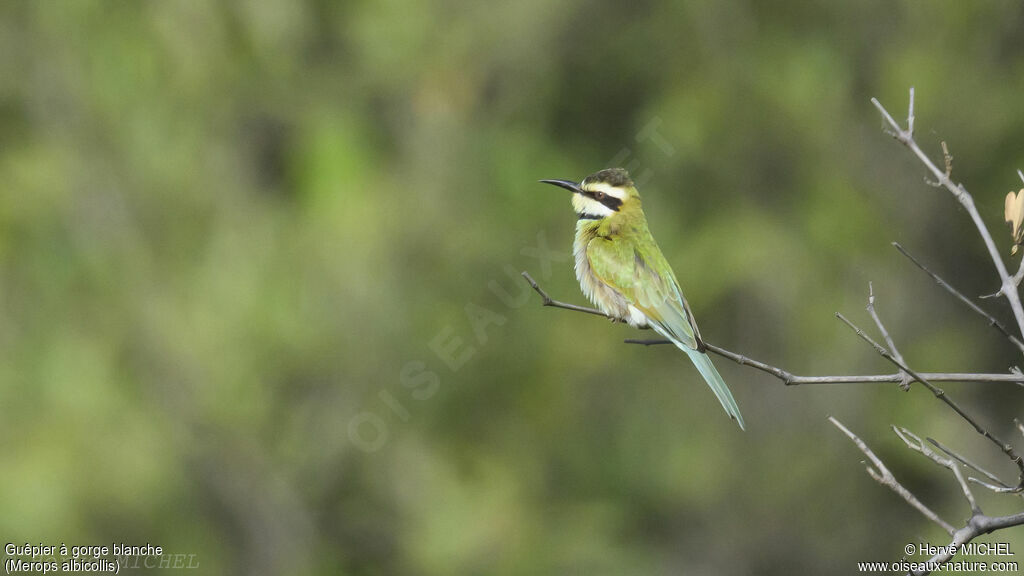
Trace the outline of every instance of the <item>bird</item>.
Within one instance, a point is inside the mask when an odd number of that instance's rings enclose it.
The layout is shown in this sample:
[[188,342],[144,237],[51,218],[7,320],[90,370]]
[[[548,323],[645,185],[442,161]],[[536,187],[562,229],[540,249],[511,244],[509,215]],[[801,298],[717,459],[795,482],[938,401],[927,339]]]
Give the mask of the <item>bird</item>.
[[584,295],[602,312],[614,321],[624,322],[635,328],[651,328],[686,353],[715,395],[727,414],[745,431],[745,424],[735,399],[709,357],[690,309],[672,269],[650,232],[637,188],[625,168],[611,168],[598,171],[579,182],[561,179],[546,179],[540,181],[572,192],[571,203],[578,217],[573,248],[576,276]]

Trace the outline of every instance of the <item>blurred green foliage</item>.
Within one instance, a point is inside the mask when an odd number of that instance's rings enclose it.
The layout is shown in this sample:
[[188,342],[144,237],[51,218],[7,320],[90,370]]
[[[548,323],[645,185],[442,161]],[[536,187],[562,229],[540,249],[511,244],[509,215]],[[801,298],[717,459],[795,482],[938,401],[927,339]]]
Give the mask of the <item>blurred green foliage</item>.
[[[786,388],[766,375],[718,361],[749,423],[745,434],[726,418],[685,357],[669,349],[624,346],[634,332],[588,316],[544,308],[515,274],[528,269],[555,298],[582,303],[567,257],[575,219],[565,197],[535,182],[540,178],[580,178],[617,160],[640,178],[652,231],[673,263],[709,341],[803,374],[891,372],[891,368],[832,318],[838,309],[863,322],[868,281],[873,281],[880,311],[909,361],[922,370],[999,371],[1019,362],[1009,344],[942,293],[888,246],[897,239],[970,295],[994,291],[996,279],[975,231],[947,193],[924,185],[922,167],[882,132],[872,95],[902,118],[910,85],[916,86],[918,139],[936,159],[945,139],[955,155],[954,175],[970,189],[1002,248],[1011,245],[1001,223],[1002,200],[1024,162],[1024,8],[1014,2],[585,2],[378,2],[8,2],[0,9],[0,541],[156,544],[173,553],[192,553],[208,574],[782,574],[854,572],[856,560],[899,560],[906,541],[944,543],[945,536],[864,475],[860,454],[824,420],[831,413],[861,435],[922,498],[955,523],[969,514],[949,474],[908,452],[887,429],[892,422],[959,448],[1005,473],[1010,468],[962,423],[923,392],[870,385]],[[1006,437],[1021,405],[1020,391],[1003,385],[952,385],[946,388]],[[546,270],[530,253],[540,241],[565,257]],[[475,332],[466,305],[490,311],[490,324]],[[1024,557],[1020,530],[994,535]],[[470,355],[454,370],[437,350]],[[1002,500],[984,495],[982,503],[996,512]]]

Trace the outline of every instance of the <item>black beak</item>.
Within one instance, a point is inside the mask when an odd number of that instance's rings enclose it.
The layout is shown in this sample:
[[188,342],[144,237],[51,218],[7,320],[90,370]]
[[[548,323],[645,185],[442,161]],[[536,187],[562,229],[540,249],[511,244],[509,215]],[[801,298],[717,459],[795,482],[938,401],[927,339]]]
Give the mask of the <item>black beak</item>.
[[583,193],[583,192],[578,183],[568,180],[549,179],[541,180],[539,182],[545,183],[560,187],[575,193]]

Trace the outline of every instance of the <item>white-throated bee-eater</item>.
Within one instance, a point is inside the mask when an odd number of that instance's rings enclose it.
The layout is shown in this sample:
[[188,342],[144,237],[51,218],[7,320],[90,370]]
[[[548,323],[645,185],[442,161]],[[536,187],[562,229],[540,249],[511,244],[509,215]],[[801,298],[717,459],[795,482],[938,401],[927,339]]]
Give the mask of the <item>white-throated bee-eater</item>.
[[599,171],[578,183],[567,180],[540,180],[572,192],[572,204],[578,216],[574,245],[575,271],[584,295],[608,316],[637,328],[650,327],[686,353],[711,388],[727,413],[743,430],[744,421],[732,394],[707,355],[694,319],[673,272],[649,230],[638,191],[625,169],[614,168]]

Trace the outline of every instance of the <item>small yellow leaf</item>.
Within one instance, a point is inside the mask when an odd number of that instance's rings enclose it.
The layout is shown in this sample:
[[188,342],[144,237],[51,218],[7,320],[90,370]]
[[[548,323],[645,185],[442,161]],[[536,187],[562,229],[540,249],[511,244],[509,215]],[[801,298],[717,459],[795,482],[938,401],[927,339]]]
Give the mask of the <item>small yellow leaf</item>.
[[1012,228],[1011,232],[1014,245],[1011,251],[1011,255],[1016,254],[1019,245],[1024,244],[1024,210],[1024,188],[1016,193],[1011,191],[1006,195],[1004,206],[1004,215],[1005,221],[1011,224]]

